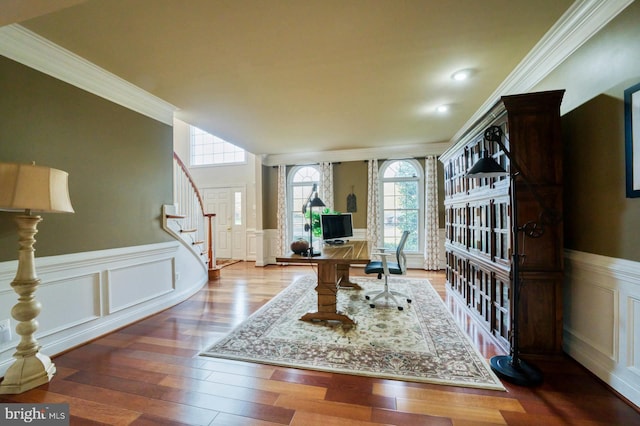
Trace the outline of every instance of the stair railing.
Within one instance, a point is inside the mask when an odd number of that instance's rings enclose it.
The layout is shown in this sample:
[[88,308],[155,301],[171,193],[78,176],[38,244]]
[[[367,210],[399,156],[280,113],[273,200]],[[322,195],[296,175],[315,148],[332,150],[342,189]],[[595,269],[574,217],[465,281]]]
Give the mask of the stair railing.
[[166,230],[173,234],[195,253],[201,260],[209,272],[209,279],[217,278],[219,271],[216,265],[214,232],[213,231],[215,214],[205,213],[203,200],[195,183],[186,166],[175,152],[173,158],[174,192],[174,206],[164,206],[163,217],[163,223]]

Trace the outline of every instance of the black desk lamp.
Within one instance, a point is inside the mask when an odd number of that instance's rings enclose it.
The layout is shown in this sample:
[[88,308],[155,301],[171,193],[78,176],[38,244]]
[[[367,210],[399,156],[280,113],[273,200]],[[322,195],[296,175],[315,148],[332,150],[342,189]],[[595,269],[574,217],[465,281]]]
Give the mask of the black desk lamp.
[[544,234],[543,219],[539,222],[528,222],[522,226],[518,225],[516,186],[516,177],[520,176],[538,203],[544,209],[540,217],[550,223],[557,221],[557,216],[547,209],[538,194],[524,175],[501,140],[503,133],[499,127],[491,126],[485,131],[484,136],[485,141],[496,142],[510,161],[512,172],[508,172],[497,163],[493,157],[485,155],[476,162],[466,174],[466,178],[487,178],[509,176],[511,180],[510,191],[512,214],[512,263],[513,299],[511,321],[511,333],[512,341],[509,355],[493,356],[490,361],[490,365],[493,371],[500,377],[515,384],[525,386],[534,386],[540,384],[543,378],[542,373],[535,367],[519,358],[519,301],[521,281],[520,272],[520,261],[524,255],[519,253],[518,235],[521,231],[526,237],[537,238]]
[[317,192],[317,184],[313,184],[313,187],[311,193],[302,207],[302,211],[303,215],[307,212],[307,205],[309,209],[309,223],[305,225],[305,231],[309,231],[309,242],[308,257],[320,256],[322,254],[319,252],[314,252],[313,247],[313,220],[312,207],[325,207],[324,202],[318,197]]

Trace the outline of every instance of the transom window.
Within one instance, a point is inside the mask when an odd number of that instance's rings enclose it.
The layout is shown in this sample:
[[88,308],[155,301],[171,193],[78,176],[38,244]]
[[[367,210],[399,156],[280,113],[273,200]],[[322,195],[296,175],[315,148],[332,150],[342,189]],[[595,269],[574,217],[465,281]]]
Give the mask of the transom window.
[[418,252],[420,247],[420,235],[423,228],[423,210],[422,206],[423,178],[422,168],[416,160],[409,160],[392,160],[384,162],[380,170],[381,180],[381,188],[380,195],[382,202],[381,218],[383,243],[385,248],[396,248],[404,229],[411,232],[405,246],[405,252]]
[[190,126],[191,152],[191,166],[214,165],[246,163],[246,152],[242,149],[220,138],[198,128],[194,126]]
[[[297,166],[293,168],[289,174],[288,185],[288,198],[290,217],[290,234],[293,240],[300,238],[309,239],[309,233],[303,229],[308,220],[302,213],[302,206],[307,200],[313,188],[313,184],[319,184],[321,174],[318,166],[310,166]],[[321,214],[320,208],[314,208],[313,213]]]

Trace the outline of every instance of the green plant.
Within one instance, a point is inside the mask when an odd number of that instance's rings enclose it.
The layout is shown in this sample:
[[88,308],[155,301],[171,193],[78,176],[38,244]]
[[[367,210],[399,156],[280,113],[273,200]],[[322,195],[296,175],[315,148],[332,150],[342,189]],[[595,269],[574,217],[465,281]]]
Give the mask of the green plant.
[[[321,214],[337,214],[340,212],[335,212],[328,208],[324,208],[321,212],[313,212],[311,222],[312,232],[313,236],[318,237],[322,236],[321,225],[321,217],[320,219]],[[309,220],[309,215],[310,213],[308,209],[305,214],[305,218]]]

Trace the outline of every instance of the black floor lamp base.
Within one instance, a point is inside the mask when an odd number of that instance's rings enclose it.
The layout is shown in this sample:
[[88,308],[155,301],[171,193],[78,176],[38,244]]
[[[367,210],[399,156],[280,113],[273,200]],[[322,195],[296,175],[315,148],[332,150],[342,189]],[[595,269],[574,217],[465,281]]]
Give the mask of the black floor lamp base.
[[535,367],[520,359],[514,365],[512,356],[507,355],[503,355],[501,356],[495,356],[490,359],[490,365],[492,370],[501,378],[511,383],[522,386],[536,386],[542,383],[543,379],[542,373]]

